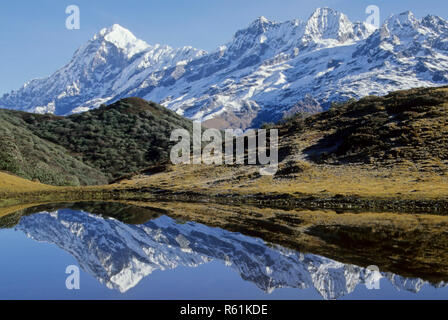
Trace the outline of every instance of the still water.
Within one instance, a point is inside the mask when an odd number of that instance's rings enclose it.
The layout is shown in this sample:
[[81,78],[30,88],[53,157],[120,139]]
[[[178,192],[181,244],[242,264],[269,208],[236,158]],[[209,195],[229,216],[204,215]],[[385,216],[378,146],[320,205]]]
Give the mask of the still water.
[[[63,209],[38,208],[0,218],[0,299],[270,299],[448,299],[448,285],[444,282],[432,284],[417,278],[405,278],[395,274],[380,272],[367,268],[344,264],[318,255],[306,254],[267,243],[260,239],[192,222],[177,221],[159,212],[142,212],[140,208],[123,208],[119,205],[107,206],[96,205],[81,209],[74,206]],[[75,269],[79,269],[79,289],[67,289],[77,283]]]

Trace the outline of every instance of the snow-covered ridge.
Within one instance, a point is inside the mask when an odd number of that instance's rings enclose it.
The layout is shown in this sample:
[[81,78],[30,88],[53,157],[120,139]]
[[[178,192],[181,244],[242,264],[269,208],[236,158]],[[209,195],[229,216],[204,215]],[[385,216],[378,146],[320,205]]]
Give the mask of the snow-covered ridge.
[[[134,36],[130,31],[115,23],[112,27],[103,29],[77,50],[69,63],[47,78],[33,80],[28,82],[20,89],[3,96],[0,103],[2,107],[25,110],[30,112],[64,114],[85,111],[111,101],[116,95],[133,87],[135,82],[140,83],[145,80],[150,80],[151,74],[164,69],[170,66],[188,62],[205,54],[205,51],[195,49],[191,47],[184,47],[175,49],[169,46],[156,44],[150,45]],[[17,104],[21,107],[11,107],[11,104]]]
[[140,225],[127,225],[117,220],[70,210],[61,210],[54,212],[44,212],[22,217],[17,228],[36,241],[43,241],[55,244],[75,257],[83,269],[95,277],[109,288],[125,292],[137,285],[141,279],[149,275],[156,270],[174,269],[180,266],[195,267],[213,260],[220,261],[237,272],[242,278],[255,284],[262,290],[269,293],[278,288],[288,287],[297,289],[314,288],[326,299],[336,299],[353,292],[358,285],[372,285],[382,277],[387,278],[397,290],[418,292],[426,282],[419,279],[411,279],[388,273],[381,273],[356,266],[343,264],[324,257],[310,254],[304,254],[280,247],[267,246],[262,240],[192,222],[178,224],[171,218],[164,216]]
[[134,55],[143,51],[151,47],[145,42],[136,38],[130,31],[117,24],[113,24],[110,28],[105,28],[101,30],[98,34],[94,36],[93,40],[104,40],[109,42],[113,44],[118,48],[122,49],[126,56],[130,58]]
[[[136,96],[161,103],[180,114],[195,120],[206,120],[231,114],[247,118],[245,123],[239,126],[255,126],[267,119],[274,120],[290,110],[318,111],[324,109],[332,102],[374,94],[382,95],[394,90],[425,86],[436,86],[448,83],[448,21],[436,16],[428,16],[418,20],[410,11],[392,16],[377,30],[364,22],[351,22],[347,16],[330,8],[319,8],[306,21],[294,20],[283,22],[271,21],[264,17],[258,18],[245,29],[237,31],[232,40],[209,53],[189,47],[175,49],[168,46],[158,45],[149,45],[138,39],[129,31],[117,24],[102,30],[77,51],[70,62],[48,78],[29,81],[20,89],[3,96],[0,100],[0,107],[39,112],[50,112],[63,115],[87,110],[124,97]],[[311,99],[317,102],[310,106],[302,102]]]

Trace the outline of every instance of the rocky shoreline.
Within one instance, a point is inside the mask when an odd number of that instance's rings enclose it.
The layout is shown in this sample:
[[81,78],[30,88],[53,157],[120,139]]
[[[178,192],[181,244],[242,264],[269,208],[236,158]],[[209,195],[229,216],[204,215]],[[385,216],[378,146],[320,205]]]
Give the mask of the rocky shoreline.
[[272,193],[260,193],[248,195],[244,195],[233,193],[227,193],[205,194],[198,192],[191,191],[175,192],[168,190],[151,188],[147,190],[144,188],[126,191],[137,194],[151,194],[154,199],[160,201],[212,202],[222,204],[241,204],[284,209],[329,209],[337,211],[377,211],[407,213],[423,213],[444,215],[448,215],[448,200],[442,200],[424,199],[420,200],[404,199],[371,199],[352,196],[337,195],[328,197],[317,197],[313,195],[300,194],[296,195]]
[[106,189],[88,188],[78,188],[59,190],[4,195],[0,197],[0,206],[38,202],[55,201],[109,200],[154,201],[200,202],[233,205],[243,204],[261,207],[283,209],[320,209],[333,210],[338,213],[349,212],[385,212],[448,215],[448,199],[428,199],[366,198],[355,196],[336,195],[320,196],[297,193],[296,194],[268,193],[245,194],[231,193],[208,193],[193,191],[176,191],[165,189],[149,187],[142,188]]

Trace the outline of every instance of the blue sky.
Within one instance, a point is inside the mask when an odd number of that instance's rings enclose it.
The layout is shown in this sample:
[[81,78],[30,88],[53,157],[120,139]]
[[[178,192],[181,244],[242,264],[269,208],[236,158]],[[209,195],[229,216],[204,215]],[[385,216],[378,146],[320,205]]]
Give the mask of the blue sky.
[[[75,50],[102,28],[117,23],[129,29],[138,37],[151,44],[160,43],[176,47],[185,45],[189,45],[209,51],[230,40],[237,30],[245,27],[256,18],[262,15],[272,20],[283,21],[296,18],[305,19],[318,7],[327,6],[343,12],[353,21],[366,20],[365,8],[373,3],[381,9],[381,21],[395,13],[411,10],[419,18],[429,14],[435,14],[448,19],[448,1],[444,0],[311,0],[149,0],[93,0],[35,0],[2,1],[0,7],[0,94],[19,88],[27,80],[49,75],[69,61]],[[66,30],[65,25],[66,16],[65,9],[70,4],[78,5],[81,13],[81,30]]]

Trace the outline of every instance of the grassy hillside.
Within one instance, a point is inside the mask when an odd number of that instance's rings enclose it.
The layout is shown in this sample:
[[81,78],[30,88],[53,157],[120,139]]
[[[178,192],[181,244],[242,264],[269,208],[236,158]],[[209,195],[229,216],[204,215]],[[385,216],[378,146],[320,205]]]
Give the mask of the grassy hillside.
[[91,111],[66,117],[61,117],[50,115],[40,115],[8,110],[0,110],[0,170],[8,171],[24,178],[54,185],[82,185],[103,184],[124,175],[144,169],[157,162],[162,162],[168,158],[171,144],[170,139],[171,131],[176,128],[185,128],[191,131],[193,125],[190,121],[159,105],[137,98],[127,98],[108,106],[104,106]]
[[[278,170],[274,176],[261,176],[258,165],[155,165],[147,175],[147,170],[141,170],[138,175],[129,174],[118,183],[105,186],[81,188],[58,188],[57,192],[37,192],[33,200],[42,202],[42,193],[46,201],[91,200],[106,199],[171,200],[244,203],[294,207],[302,206],[339,209],[388,210],[403,212],[434,212],[445,214],[448,207],[448,161],[446,157],[446,122],[448,118],[448,88],[429,89],[417,89],[395,93],[379,98],[369,97],[356,102],[350,102],[324,113],[307,117],[296,116],[276,126],[279,130],[279,161]],[[121,136],[130,136],[124,128],[132,129],[131,122],[150,116],[159,111],[142,101],[144,107],[148,107],[148,112],[142,113],[142,109],[122,102],[89,112],[85,124],[80,121],[73,121],[84,114],[66,118],[34,115],[34,121],[27,118],[32,115],[21,113],[21,120],[35,127],[33,132],[51,133],[66,127],[61,125],[45,130],[62,121],[72,128],[93,124],[101,117],[108,118],[109,129],[98,135],[108,137],[112,143],[121,141]],[[102,146],[95,149],[96,136],[74,140],[76,146],[88,145],[94,150],[102,150]],[[11,194],[20,192],[22,187],[11,185],[5,190]],[[118,145],[122,159],[134,156],[132,152],[127,153]],[[92,131],[84,132],[80,129],[73,131],[81,137],[88,137]],[[59,134],[58,139],[69,142],[69,137]],[[88,159],[89,153],[85,151],[77,156]],[[19,194],[11,204],[21,203]],[[132,143],[136,143],[140,136],[130,137]],[[123,118],[122,123],[113,117]],[[157,158],[147,158],[148,163]],[[111,127],[120,130],[110,132]],[[77,145],[83,139],[87,142]],[[140,164],[146,165],[146,160]]]
[[[436,165],[443,165],[448,159],[448,87],[436,88],[415,89],[395,92],[383,97],[367,97],[357,101],[334,107],[329,111],[305,119],[298,116],[278,126],[284,137],[295,137],[299,143],[306,143],[310,146],[302,151],[314,162],[334,164],[355,163],[375,163],[379,161],[382,165],[407,161],[415,163],[421,163],[431,161]],[[310,131],[315,134],[310,141]]]
[[205,195],[215,194],[219,196],[235,194],[257,197],[272,196],[282,198],[283,196],[337,199],[344,196],[391,199],[439,199],[445,201],[448,197],[448,147],[447,143],[448,125],[448,87],[440,88],[418,89],[396,92],[383,97],[370,97],[340,105],[326,112],[308,117],[297,115],[275,126],[279,131],[279,165],[277,173],[273,176],[260,176],[258,166],[240,165],[217,166],[199,165],[173,166],[170,171],[150,176],[139,175],[121,184],[126,187],[143,188],[153,187],[179,192],[193,191]]
[[171,131],[176,128],[183,128],[192,129],[192,122],[161,106],[138,98],[126,98],[108,106],[104,106],[91,111],[66,117],[37,117],[27,114],[23,114],[23,118],[32,132],[44,139],[62,146],[80,158],[86,164],[100,170],[111,180],[132,172],[141,170],[155,163],[168,159],[171,145],[170,139]]
[[39,181],[43,183],[54,185],[85,185],[107,183],[106,175],[94,168],[85,164],[79,159],[69,154],[66,149],[56,144],[39,137],[27,128],[27,124],[18,116],[22,113],[6,110],[0,110],[0,170],[7,171],[26,179]]
[[[392,93],[384,97],[369,97],[337,106],[326,112],[308,117],[297,115],[275,126],[279,131],[279,168],[275,176],[260,176],[258,166],[240,165],[217,166],[197,165],[186,165],[170,166],[153,175],[142,174],[121,183],[117,188],[134,189],[153,187],[180,192],[193,190],[205,194],[214,193],[263,194],[316,195],[320,197],[347,196],[420,199],[446,199],[448,195],[448,146],[447,142],[448,98],[448,86],[439,88],[415,89]],[[4,159],[2,168],[23,176],[21,163],[28,163],[30,170],[35,169],[34,149],[40,150],[41,145],[55,148],[48,151],[42,150],[42,163],[54,153],[94,170],[92,174],[99,172],[109,181],[122,176],[131,177],[135,171],[144,173],[146,168],[157,162],[166,160],[170,149],[169,137],[172,129],[178,127],[191,128],[191,122],[158,105],[139,99],[131,98],[81,114],[64,117],[45,115],[35,115],[19,112],[2,110],[0,119],[10,116],[3,127],[8,129],[8,124],[15,125],[0,141]],[[31,138],[18,138],[14,144],[8,144],[10,136],[15,137],[19,131],[14,127],[21,127]],[[86,174],[86,169],[75,169],[73,175]],[[24,142],[39,139],[25,147]],[[45,177],[38,179],[42,182],[53,183],[45,181]]]
[[56,187],[53,187],[34,182],[0,171],[0,182],[1,180],[0,189],[0,193],[10,192],[16,190],[22,192],[32,192],[36,191],[49,190]]

